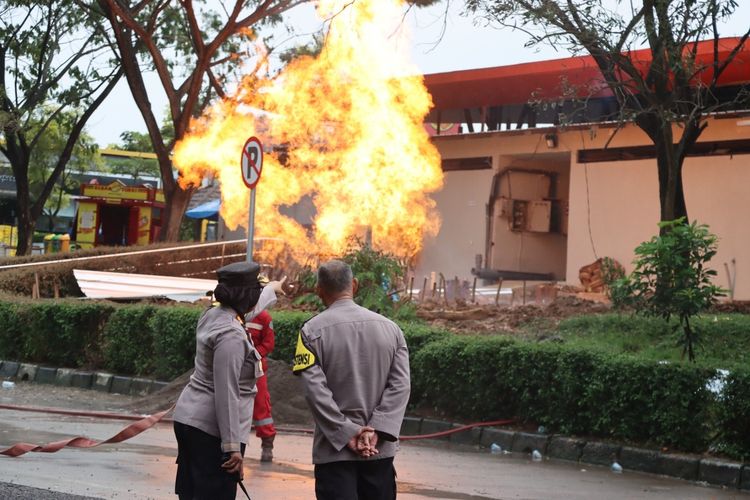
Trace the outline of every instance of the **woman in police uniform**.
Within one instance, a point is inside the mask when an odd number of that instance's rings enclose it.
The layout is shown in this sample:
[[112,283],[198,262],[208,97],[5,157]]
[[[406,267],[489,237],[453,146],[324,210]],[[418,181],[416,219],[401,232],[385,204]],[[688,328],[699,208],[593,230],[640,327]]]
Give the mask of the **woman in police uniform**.
[[253,312],[257,313],[276,302],[275,290],[280,290],[280,282],[273,282],[262,289],[258,280],[259,266],[253,262],[238,262],[220,268],[217,272],[219,282],[214,292],[218,304],[203,313],[197,325],[195,368],[189,382],[178,399],[174,414],[174,429],[178,444],[178,464],[175,492],[181,500],[219,500],[235,498],[237,483],[243,476],[242,462],[245,447],[251,428],[256,379],[262,375],[261,356],[248,339],[244,329],[244,315]]

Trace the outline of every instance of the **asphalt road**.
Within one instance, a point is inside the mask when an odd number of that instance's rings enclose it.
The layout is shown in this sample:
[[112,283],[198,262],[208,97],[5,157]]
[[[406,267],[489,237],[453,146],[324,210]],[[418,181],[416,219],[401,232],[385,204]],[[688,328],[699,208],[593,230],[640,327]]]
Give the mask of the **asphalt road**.
[[[678,480],[628,472],[616,475],[606,468],[549,460],[534,463],[527,456],[493,455],[486,450],[443,443],[405,443],[396,461],[400,499],[450,499],[469,500],[500,499],[717,499],[748,499],[750,495]],[[170,424],[160,424],[128,442],[89,449],[67,449],[51,454],[32,453],[16,458],[0,457],[0,498],[78,499],[88,497],[112,499],[175,499],[172,490],[175,467],[176,447]],[[281,434],[277,437],[274,464],[262,464],[257,460],[260,452],[259,440],[253,437],[249,445],[245,462],[245,482],[253,499],[309,499],[315,496],[310,452],[311,438],[306,435]],[[99,439],[109,438],[128,423],[84,417],[65,417],[53,414],[0,410],[0,449],[19,441],[41,443],[78,435]],[[22,384],[15,394],[0,392],[0,402],[8,404],[28,404],[28,398],[22,394],[26,389]],[[95,410],[96,405],[83,400],[87,395],[63,399],[69,407],[77,403]],[[54,398],[38,402],[38,406],[54,406],[55,398],[66,393],[59,390]]]

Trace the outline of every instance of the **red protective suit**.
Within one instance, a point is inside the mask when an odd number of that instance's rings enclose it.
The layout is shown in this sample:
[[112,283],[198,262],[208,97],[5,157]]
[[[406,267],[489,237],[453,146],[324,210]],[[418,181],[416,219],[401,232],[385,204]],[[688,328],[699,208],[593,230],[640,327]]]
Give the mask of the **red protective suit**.
[[271,404],[267,381],[267,355],[273,351],[275,344],[275,339],[271,315],[267,311],[263,311],[246,324],[245,327],[256,349],[262,357],[262,364],[264,375],[257,379],[256,383],[257,389],[253,412],[253,423],[258,438],[270,438],[276,435],[271,412]]

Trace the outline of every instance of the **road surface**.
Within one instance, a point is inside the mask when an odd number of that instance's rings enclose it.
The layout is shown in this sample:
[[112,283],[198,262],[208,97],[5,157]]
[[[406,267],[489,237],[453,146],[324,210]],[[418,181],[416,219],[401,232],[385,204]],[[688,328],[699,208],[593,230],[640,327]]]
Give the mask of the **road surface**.
[[[403,445],[397,460],[399,499],[450,499],[469,500],[500,499],[684,499],[749,499],[750,495],[737,491],[723,490],[683,481],[630,472],[615,475],[606,468],[549,460],[534,463],[526,456],[490,454],[487,450],[433,442],[411,442]],[[0,457],[0,482],[34,487],[61,493],[108,499],[174,499],[172,487],[175,470],[176,446],[170,424],[159,424],[153,428],[127,442],[90,449],[65,449],[53,454],[30,453],[18,458]],[[311,437],[307,435],[281,434],[276,438],[275,461],[271,464],[261,464],[258,459],[260,451],[259,440],[253,437],[248,447],[245,463],[245,482],[253,499],[314,499],[314,484],[310,453]],[[94,439],[107,439],[125,426],[127,422],[5,410],[0,410],[0,449],[19,441],[43,443],[83,434]]]

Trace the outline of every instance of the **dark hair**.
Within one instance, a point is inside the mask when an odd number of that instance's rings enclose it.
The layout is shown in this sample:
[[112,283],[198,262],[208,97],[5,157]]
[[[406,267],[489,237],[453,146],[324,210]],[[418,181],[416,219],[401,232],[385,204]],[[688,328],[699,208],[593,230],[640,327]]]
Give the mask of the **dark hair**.
[[259,283],[255,285],[231,286],[221,282],[215,287],[214,296],[216,300],[224,305],[231,307],[242,317],[252,309],[258,302],[262,289]]
[[353,274],[350,266],[345,262],[338,260],[332,260],[321,265],[318,270],[317,277],[317,284],[324,292],[331,293],[337,293],[346,291],[352,286]]

